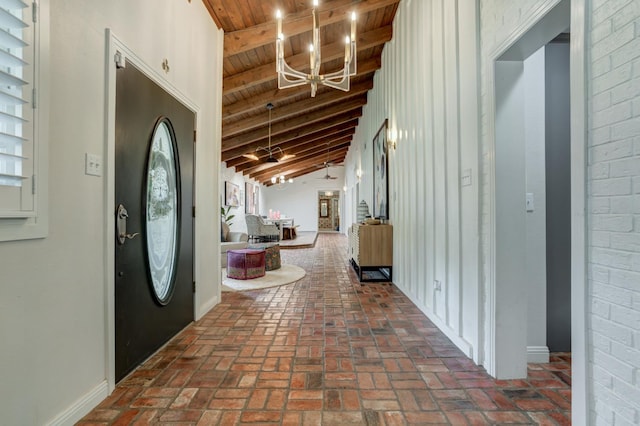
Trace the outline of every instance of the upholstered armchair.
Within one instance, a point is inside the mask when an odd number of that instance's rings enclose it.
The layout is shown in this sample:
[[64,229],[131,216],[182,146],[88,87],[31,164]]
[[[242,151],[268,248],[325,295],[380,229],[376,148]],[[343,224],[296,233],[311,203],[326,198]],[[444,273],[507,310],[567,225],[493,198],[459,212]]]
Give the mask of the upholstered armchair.
[[221,267],[226,269],[227,263],[227,251],[230,250],[243,249],[247,247],[248,243],[248,235],[243,232],[238,232],[230,231],[229,226],[225,222],[221,222]]
[[256,215],[245,215],[245,217],[249,239],[263,241],[279,241],[279,230],[277,226],[273,224],[266,224],[260,216]]

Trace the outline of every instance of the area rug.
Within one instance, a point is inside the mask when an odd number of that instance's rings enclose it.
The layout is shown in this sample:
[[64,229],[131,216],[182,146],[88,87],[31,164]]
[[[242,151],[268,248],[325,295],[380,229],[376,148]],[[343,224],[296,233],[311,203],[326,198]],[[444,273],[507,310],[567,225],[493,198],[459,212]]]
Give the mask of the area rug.
[[254,290],[278,286],[293,283],[303,278],[306,274],[305,270],[295,265],[283,264],[281,268],[271,271],[267,271],[264,277],[247,280],[237,280],[226,277],[226,268],[222,268],[222,291],[232,292],[235,291],[243,291]]

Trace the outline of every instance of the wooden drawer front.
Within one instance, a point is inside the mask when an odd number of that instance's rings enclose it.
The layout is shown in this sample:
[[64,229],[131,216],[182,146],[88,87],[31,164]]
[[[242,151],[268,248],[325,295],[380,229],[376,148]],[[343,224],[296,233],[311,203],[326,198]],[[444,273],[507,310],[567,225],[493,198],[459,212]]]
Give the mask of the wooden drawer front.
[[360,227],[359,238],[359,260],[358,264],[361,266],[388,266],[392,265],[393,261],[392,242],[393,244],[392,225],[365,225]]

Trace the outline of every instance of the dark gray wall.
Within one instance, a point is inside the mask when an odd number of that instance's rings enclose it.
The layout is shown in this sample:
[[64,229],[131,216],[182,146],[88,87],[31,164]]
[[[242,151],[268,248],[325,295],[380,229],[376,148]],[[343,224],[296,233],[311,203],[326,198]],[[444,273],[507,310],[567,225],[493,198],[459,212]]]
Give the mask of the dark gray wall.
[[551,352],[571,351],[571,202],[570,179],[570,102],[569,79],[569,44],[552,42],[547,45],[545,50],[546,108],[546,214],[547,229],[546,233],[547,249],[547,344]]

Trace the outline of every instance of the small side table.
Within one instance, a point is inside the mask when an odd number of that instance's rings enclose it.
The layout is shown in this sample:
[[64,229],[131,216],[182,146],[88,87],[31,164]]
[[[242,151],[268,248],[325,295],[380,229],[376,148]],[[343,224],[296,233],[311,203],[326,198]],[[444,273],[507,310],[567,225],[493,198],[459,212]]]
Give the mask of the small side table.
[[252,244],[248,245],[247,249],[254,250],[265,250],[265,270],[270,271],[275,270],[281,268],[281,264],[280,247],[278,243],[265,243],[261,244]]
[[238,250],[227,250],[227,277],[234,279],[244,280],[257,278],[265,275],[265,250],[259,250],[242,249]]

